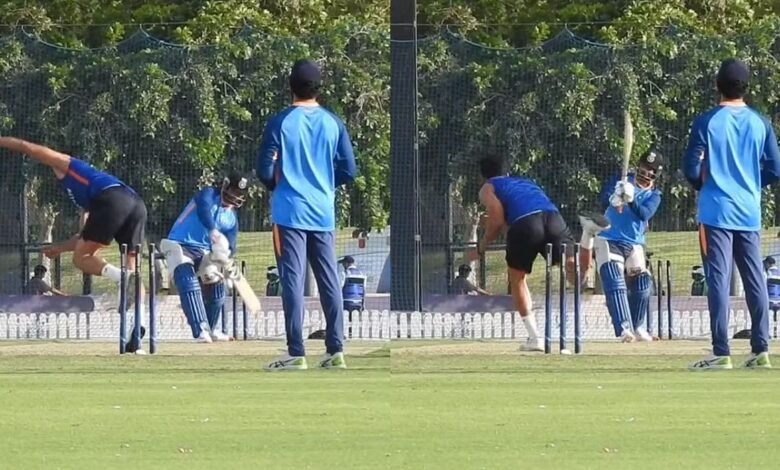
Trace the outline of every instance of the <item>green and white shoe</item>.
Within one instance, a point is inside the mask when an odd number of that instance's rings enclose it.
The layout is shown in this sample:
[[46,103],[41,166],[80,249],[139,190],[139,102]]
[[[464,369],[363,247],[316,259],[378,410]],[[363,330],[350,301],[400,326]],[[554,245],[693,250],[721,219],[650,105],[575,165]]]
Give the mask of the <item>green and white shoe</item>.
[[711,356],[709,357],[694,363],[689,366],[689,370],[693,371],[716,370],[722,370],[733,369],[732,361],[730,356]]
[[325,354],[320,361],[318,367],[322,369],[346,369],[347,367],[344,357],[343,352],[339,352],[334,354]]
[[769,357],[768,352],[763,352],[758,354],[752,354],[742,365],[743,368],[752,369],[771,369],[772,367]]
[[305,370],[308,369],[306,358],[303,356],[294,357],[294,356],[285,355],[278,358],[265,366],[263,370],[270,371],[301,370]]

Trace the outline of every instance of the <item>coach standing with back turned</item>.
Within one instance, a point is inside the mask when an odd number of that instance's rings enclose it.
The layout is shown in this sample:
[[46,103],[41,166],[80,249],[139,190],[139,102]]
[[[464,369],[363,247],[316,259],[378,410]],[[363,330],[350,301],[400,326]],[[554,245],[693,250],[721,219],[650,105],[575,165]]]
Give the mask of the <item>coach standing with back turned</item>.
[[307,370],[302,328],[304,312],[304,281],[307,270],[307,260],[311,266],[318,286],[322,308],[326,318],[326,354],[318,363],[319,368],[346,368],[343,352],[343,311],[341,287],[335,251],[335,188],[355,180],[356,166],[350,138],[342,120],[329,111],[321,107],[317,101],[322,84],[321,70],[317,64],[308,60],[299,60],[293,65],[289,78],[293,104],[273,117],[267,122],[256,166],[257,175],[269,191],[273,191],[271,198],[271,217],[275,252],[282,288],[282,300],[285,318],[288,353],[267,365],[265,370]]
[[717,89],[721,96],[719,105],[694,119],[683,164],[686,178],[698,192],[698,208],[699,237],[708,291],[707,295],[712,335],[713,355],[691,365],[691,370],[731,369],[728,326],[730,281],[733,261],[737,265],[745,288],[746,300],[751,316],[751,355],[742,366],[748,368],[771,368],[768,352],[769,333],[767,288],[764,279],[760,253],[761,201],[762,188],[780,180],[780,152],[771,122],[746,105],[743,98],[748,88],[750,72],[746,65],[733,58],[722,63],[716,78]]

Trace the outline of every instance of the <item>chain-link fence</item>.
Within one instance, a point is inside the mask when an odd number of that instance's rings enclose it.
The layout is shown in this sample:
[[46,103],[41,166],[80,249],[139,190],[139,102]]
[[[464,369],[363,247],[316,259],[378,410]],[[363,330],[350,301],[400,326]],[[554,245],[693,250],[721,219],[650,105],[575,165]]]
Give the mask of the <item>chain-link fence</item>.
[[[696,229],[696,197],[680,171],[693,117],[718,103],[713,78],[721,60],[734,54],[746,60],[755,73],[748,102],[776,121],[778,92],[772,85],[780,70],[777,59],[777,31],[763,31],[741,37],[699,36],[670,28],[648,43],[617,47],[591,42],[565,29],[541,46],[524,49],[496,49],[473,43],[449,29],[438,30],[417,41],[417,67],[420,188],[419,192],[422,247],[422,292],[447,293],[459,266],[465,262],[464,249],[478,239],[482,209],[478,202],[479,176],[476,163],[480,157],[490,153],[506,158],[513,173],[529,177],[542,186],[559,208],[577,238],[580,230],[577,215],[587,211],[604,211],[599,196],[606,182],[620,173],[623,148],[623,111],[630,111],[635,132],[632,163],[651,148],[665,156],[666,165],[658,184],[663,196],[661,207],[648,226],[647,247],[651,260],[672,260],[674,295],[690,295],[692,284],[692,267],[701,264]],[[481,263],[472,263],[472,280],[493,293],[507,293],[507,281],[500,241]],[[776,253],[777,229],[776,187],[764,192],[764,254]],[[541,296],[544,276],[540,274],[531,277],[531,291]],[[540,256],[535,273],[544,271]],[[599,288],[592,276],[589,282]]]
[[[140,30],[114,47],[77,51],[49,44],[20,29],[0,40],[0,67],[5,81],[0,90],[0,132],[40,143],[83,159],[117,176],[138,191],[147,203],[149,242],[159,242],[190,198],[203,186],[218,183],[229,169],[252,174],[265,120],[291,103],[287,78],[291,64],[300,57],[312,57],[323,65],[326,83],[321,101],[345,119],[361,162],[361,177],[353,187],[338,193],[339,255],[350,254],[370,273],[368,282],[373,291],[387,291],[382,275],[389,248],[386,232],[368,231],[367,227],[381,227],[387,219],[386,160],[388,141],[388,36],[385,31],[336,29],[327,35],[308,37],[272,37],[246,27],[224,45],[186,47],[161,41]],[[40,252],[40,246],[67,238],[78,230],[78,214],[47,168],[2,151],[0,214],[6,222],[2,227],[2,291],[19,294],[36,264],[52,265]],[[240,215],[241,230],[238,257],[248,263],[249,275],[259,292],[264,292],[267,267],[274,265],[266,192],[257,183]],[[53,280],[68,294],[101,293],[114,289],[103,278],[84,279],[66,257]],[[118,250],[108,250],[107,259],[117,263]]]
[[[476,160],[487,152],[505,156],[515,172],[535,179],[559,206],[576,235],[578,212],[601,209],[597,198],[605,181],[620,170],[623,110],[631,111],[635,130],[634,159],[652,147],[666,156],[667,166],[659,183],[664,202],[649,228],[647,248],[653,258],[673,261],[673,293],[686,296],[691,290],[691,267],[700,263],[695,234],[695,197],[678,170],[693,117],[716,103],[713,75],[721,58],[731,55],[745,57],[755,72],[749,102],[776,121],[778,93],[772,85],[779,76],[777,31],[760,31],[735,38],[696,35],[672,28],[646,44],[616,47],[590,42],[566,30],[538,47],[519,50],[494,49],[469,42],[450,29],[431,31],[407,46],[415,67],[394,71],[408,78],[398,86],[415,88],[417,122],[404,138],[415,141],[416,165],[407,176],[391,157],[391,42],[388,30],[342,28],[318,37],[274,37],[246,28],[221,45],[189,47],[159,41],[142,30],[112,48],[73,51],[50,44],[19,30],[0,40],[0,67],[5,83],[0,89],[0,132],[42,143],[84,159],[120,177],[142,194],[149,208],[149,241],[158,243],[197,188],[217,181],[228,168],[251,173],[265,120],[290,102],[285,75],[294,60],[306,56],[320,60],[327,76],[323,102],[346,120],[358,156],[360,176],[353,186],[338,193],[339,254],[351,254],[369,276],[369,293],[390,293],[390,223],[419,217],[418,290],[422,295],[451,293],[451,283],[464,259],[463,252],[480,234]],[[36,263],[49,264],[40,254],[41,245],[67,237],[77,230],[77,214],[47,169],[3,151],[0,167],[0,216],[2,291],[18,294]],[[252,284],[262,293],[267,267],[274,264],[266,193],[257,186],[241,213],[240,259],[247,261]],[[472,280],[495,294],[506,293],[506,273],[500,248],[473,267]],[[397,178],[420,178],[413,204],[391,205],[391,167]],[[85,279],[63,258],[60,268],[48,271],[65,292],[83,293]],[[776,223],[775,189],[765,191],[765,227]],[[774,246],[777,230],[766,230],[764,254],[779,252]],[[95,278],[85,291],[100,293],[111,289],[105,281]],[[532,277],[531,291],[541,295],[543,276]],[[412,243],[397,248],[414,252]],[[116,262],[117,254],[113,249],[108,258]]]

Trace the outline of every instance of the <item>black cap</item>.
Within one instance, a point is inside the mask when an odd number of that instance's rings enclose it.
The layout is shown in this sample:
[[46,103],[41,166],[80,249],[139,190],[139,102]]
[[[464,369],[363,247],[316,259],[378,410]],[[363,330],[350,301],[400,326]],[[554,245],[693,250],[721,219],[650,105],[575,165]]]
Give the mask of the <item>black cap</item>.
[[339,262],[340,264],[351,265],[349,264],[354,264],[354,258],[348,255],[340,259]]
[[322,81],[322,76],[320,68],[316,62],[306,59],[300,59],[293,66],[289,77],[290,85],[293,86],[313,86],[320,85]]
[[746,64],[736,58],[732,58],[723,61],[717,75],[717,81],[724,84],[737,83],[741,83],[748,84],[750,79],[750,71]]

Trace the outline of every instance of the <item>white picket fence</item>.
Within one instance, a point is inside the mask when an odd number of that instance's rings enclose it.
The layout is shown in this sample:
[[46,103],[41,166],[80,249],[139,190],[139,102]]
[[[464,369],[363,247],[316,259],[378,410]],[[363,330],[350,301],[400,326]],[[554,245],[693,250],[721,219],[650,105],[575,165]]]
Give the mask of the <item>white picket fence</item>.
[[[348,339],[387,341],[395,339],[418,339],[435,340],[460,339],[481,340],[526,338],[526,332],[516,313],[508,312],[461,313],[433,312],[400,312],[374,309],[353,313],[351,319],[345,314],[345,329]],[[85,313],[56,313],[24,314],[0,312],[0,340],[67,339],[116,340],[119,333],[119,316],[110,299],[96,299],[96,311]],[[247,315],[245,324],[240,304],[234,317],[230,300],[226,309],[224,330],[242,340],[246,331],[246,339],[272,339],[285,337],[284,314],[280,311],[261,312]],[[703,338],[710,335],[708,311],[702,308],[702,298],[687,301],[684,297],[672,304],[672,336],[677,339]],[[157,336],[162,341],[187,340],[191,338],[191,331],[181,310],[177,296],[161,296],[157,304]],[[584,340],[608,340],[614,337],[613,327],[603,305],[603,299],[593,298],[583,303],[581,325]],[[750,317],[743,303],[737,302],[731,313],[729,326],[731,334],[750,327]],[[304,335],[326,328],[324,316],[320,311],[311,309],[304,313]],[[570,307],[567,316],[567,338],[574,339],[574,318]],[[668,311],[661,309],[661,337],[667,337],[668,325]],[[557,340],[559,329],[559,312],[554,309],[552,337]],[[651,314],[651,329],[656,335],[658,331],[658,309],[654,307]],[[540,308],[534,312],[540,329],[544,328],[544,312]],[[128,312],[128,328],[133,324],[133,312]],[[144,313],[143,324],[148,327],[148,312]]]

